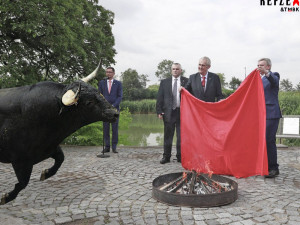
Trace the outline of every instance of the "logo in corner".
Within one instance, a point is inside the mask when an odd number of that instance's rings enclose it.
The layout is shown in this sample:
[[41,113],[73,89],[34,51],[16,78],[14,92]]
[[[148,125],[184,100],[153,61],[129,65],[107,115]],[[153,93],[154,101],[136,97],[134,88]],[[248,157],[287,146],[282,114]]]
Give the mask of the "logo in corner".
[[278,8],[282,12],[300,12],[299,8],[300,2],[299,4],[299,0],[293,0],[293,4],[291,0],[260,0],[260,5],[263,6],[269,6],[274,7],[274,6]]

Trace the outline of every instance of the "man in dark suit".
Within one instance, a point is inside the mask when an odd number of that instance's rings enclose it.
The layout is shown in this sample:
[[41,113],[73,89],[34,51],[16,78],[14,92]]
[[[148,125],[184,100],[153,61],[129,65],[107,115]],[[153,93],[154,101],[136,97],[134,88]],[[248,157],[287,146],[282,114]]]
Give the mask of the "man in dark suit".
[[176,152],[177,161],[181,163],[181,152],[180,129],[180,95],[179,91],[181,86],[185,86],[187,82],[187,78],[181,76],[182,71],[180,63],[173,63],[171,68],[172,76],[161,81],[158,93],[156,106],[156,110],[159,118],[164,120],[164,150],[163,157],[159,163],[164,164],[170,162],[173,138],[176,126],[176,130],[177,140],[176,146],[177,154]]
[[[119,111],[119,106],[121,102],[123,93],[122,88],[122,84],[121,82],[114,79],[113,78],[115,74],[115,70],[113,67],[109,67],[106,69],[106,73],[107,79],[101,80],[98,85],[98,88],[100,92],[110,104],[114,107]],[[118,137],[118,126],[119,118],[116,122],[112,123],[107,122],[103,122],[103,127],[105,147],[104,152],[109,152],[110,150],[110,123],[112,127],[112,150],[114,153],[118,153],[116,147],[117,149]]]
[[211,60],[207,57],[203,57],[199,59],[198,69],[198,73],[191,75],[190,76],[187,84],[185,87],[189,92],[197,98],[203,101],[208,102],[213,102],[218,101],[223,98],[220,79],[218,75],[210,72],[208,72],[208,70],[211,66]]
[[260,72],[262,79],[264,90],[266,109],[266,141],[267,145],[268,165],[269,174],[264,177],[268,178],[272,178],[279,175],[279,166],[277,162],[276,134],[278,127],[279,121],[282,116],[281,113],[278,99],[279,85],[280,76],[279,73],[270,71],[272,64],[270,58],[263,58],[258,61],[258,71]]

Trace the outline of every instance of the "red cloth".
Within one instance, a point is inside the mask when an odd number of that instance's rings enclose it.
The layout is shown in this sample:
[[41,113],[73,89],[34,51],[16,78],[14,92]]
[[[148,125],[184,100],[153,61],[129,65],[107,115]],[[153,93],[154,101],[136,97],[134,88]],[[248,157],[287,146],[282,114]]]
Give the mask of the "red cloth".
[[186,90],[182,88],[181,97],[181,142],[182,166],[188,170],[193,170],[203,173],[210,173],[226,175],[232,175],[239,178],[257,175],[268,175],[268,164],[266,146],[266,117],[264,93],[262,81],[259,72],[254,70],[242,83],[238,89],[233,94],[223,101],[215,103],[204,102],[194,97]]

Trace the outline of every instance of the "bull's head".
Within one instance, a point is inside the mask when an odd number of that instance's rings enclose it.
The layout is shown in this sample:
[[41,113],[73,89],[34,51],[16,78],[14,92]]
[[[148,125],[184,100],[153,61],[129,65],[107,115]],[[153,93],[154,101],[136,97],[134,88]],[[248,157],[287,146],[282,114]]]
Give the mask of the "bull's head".
[[[79,97],[80,89],[80,85],[78,89],[76,92],[76,94],[73,90],[69,90],[63,95],[62,99],[62,103],[66,106],[70,106],[77,103]],[[98,71],[101,66],[102,62],[102,58],[101,58],[97,67],[93,72],[84,78],[81,79],[82,81],[87,83],[88,82],[96,76]]]
[[99,119],[103,121],[111,122],[115,122],[119,115],[118,111],[110,105],[99,91],[90,85],[85,83],[89,81],[95,77],[98,71],[101,66],[101,59],[96,69],[89,75],[81,80],[68,85],[67,90],[63,95],[61,100],[63,105],[67,106],[78,105],[79,108],[84,108],[84,111],[87,112],[86,115],[98,115]]

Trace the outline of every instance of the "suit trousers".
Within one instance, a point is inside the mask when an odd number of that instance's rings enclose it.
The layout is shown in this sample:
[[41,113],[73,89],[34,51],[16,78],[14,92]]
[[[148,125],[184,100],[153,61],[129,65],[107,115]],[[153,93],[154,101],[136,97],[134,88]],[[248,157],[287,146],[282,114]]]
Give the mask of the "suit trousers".
[[119,118],[116,122],[112,123],[107,122],[103,122],[103,124],[104,130],[103,128],[104,133],[104,137],[105,147],[109,149],[110,147],[110,124],[112,128],[112,149],[116,149],[118,142],[118,128]]
[[276,134],[278,127],[279,122],[279,118],[277,119],[267,119],[266,122],[266,141],[267,147],[268,163],[268,167],[269,171],[272,170],[278,170],[277,157],[276,137]]
[[163,157],[169,159],[170,159],[171,155],[172,145],[174,133],[176,128],[177,141],[176,146],[177,153],[176,154],[177,159],[181,159],[181,149],[180,130],[180,108],[176,108],[175,110],[172,110],[171,117],[171,121],[169,122],[165,122],[164,120],[164,150]]

